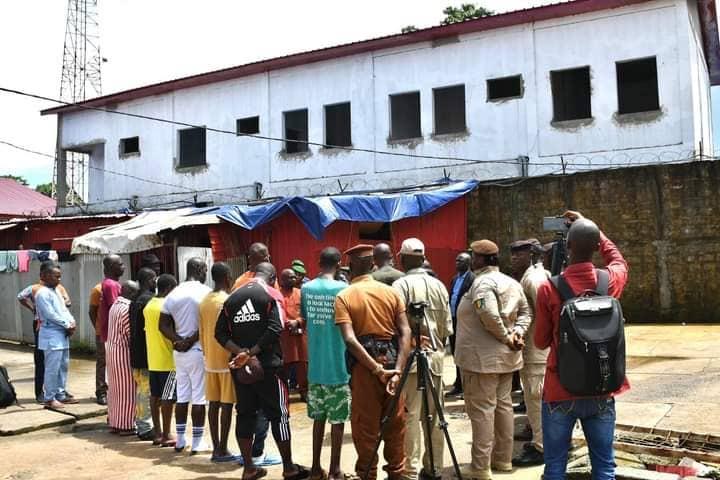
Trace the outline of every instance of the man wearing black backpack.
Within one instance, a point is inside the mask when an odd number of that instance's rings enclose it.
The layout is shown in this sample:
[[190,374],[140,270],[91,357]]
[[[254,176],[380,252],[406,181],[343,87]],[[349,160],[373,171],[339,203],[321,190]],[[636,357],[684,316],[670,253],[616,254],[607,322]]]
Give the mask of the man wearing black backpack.
[[[567,236],[568,266],[563,273],[540,286],[537,293],[534,343],[539,349],[550,348],[544,385],[542,419],[545,465],[544,480],[564,479],[573,428],[577,419],[581,422],[590,452],[593,478],[599,480],[614,479],[614,461],[613,440],[615,421],[614,396],[630,389],[624,374],[624,343],[622,314],[617,301],[626,285],[628,272],[627,263],[613,242],[608,239],[592,221],[586,219],[578,212],[568,211],[564,215],[571,225]],[[585,329],[587,323],[573,324],[575,331],[571,333],[565,327],[568,322],[604,322],[602,329]],[[607,270],[596,270],[592,262],[593,253],[600,251]],[[592,330],[610,332],[603,338],[592,338]],[[571,309],[576,313],[570,321],[565,314],[561,318],[561,308],[565,312]],[[597,382],[587,382],[588,378],[597,378]],[[582,306],[594,302],[588,309]]]

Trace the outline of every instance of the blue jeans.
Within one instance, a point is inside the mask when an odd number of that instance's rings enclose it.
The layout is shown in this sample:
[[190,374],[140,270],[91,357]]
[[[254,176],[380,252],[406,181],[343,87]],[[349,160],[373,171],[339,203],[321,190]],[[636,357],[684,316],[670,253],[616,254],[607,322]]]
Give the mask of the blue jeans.
[[44,361],[45,365],[44,380],[44,400],[47,402],[54,400],[60,401],[65,400],[65,392],[69,363],[69,349],[63,349],[61,350],[44,350]]
[[580,420],[587,443],[591,462],[593,480],[611,480],[615,478],[615,469],[613,443],[614,430],[616,417],[614,398],[594,398],[557,402],[543,402],[542,409],[542,415],[544,454],[545,465],[544,470],[544,480],[561,480],[565,478],[569,448],[571,444],[572,431],[577,420]]

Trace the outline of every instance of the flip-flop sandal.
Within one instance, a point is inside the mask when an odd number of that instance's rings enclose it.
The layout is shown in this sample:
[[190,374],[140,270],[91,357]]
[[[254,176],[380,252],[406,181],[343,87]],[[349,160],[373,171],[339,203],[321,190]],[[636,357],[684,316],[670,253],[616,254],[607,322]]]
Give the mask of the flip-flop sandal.
[[211,462],[216,463],[226,463],[235,462],[239,461],[242,457],[241,455],[235,455],[229,454],[231,455],[219,456],[215,457],[215,456],[211,457]]
[[294,474],[287,476],[283,475],[283,480],[303,480],[308,478],[311,472],[305,467],[298,464],[294,464],[297,470]]
[[268,472],[267,471],[267,470],[261,467],[256,467],[256,468],[255,472],[251,475],[246,477],[246,476],[242,475],[241,480],[257,480],[266,476]]
[[161,441],[160,446],[163,447],[175,447],[176,443],[176,440],[168,440],[166,441]]
[[160,438],[154,438],[152,441],[152,445],[154,446],[158,446],[162,444],[162,439]]

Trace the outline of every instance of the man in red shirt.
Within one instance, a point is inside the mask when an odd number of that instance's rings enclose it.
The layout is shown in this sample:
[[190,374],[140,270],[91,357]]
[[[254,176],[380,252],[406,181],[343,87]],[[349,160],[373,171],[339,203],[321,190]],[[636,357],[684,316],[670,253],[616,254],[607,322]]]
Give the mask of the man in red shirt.
[[[627,378],[617,391],[602,397],[578,397],[571,394],[561,385],[558,373],[558,326],[562,302],[559,294],[548,280],[539,287],[537,294],[534,342],[539,349],[550,347],[544,385],[542,415],[545,468],[544,480],[564,480],[573,427],[577,420],[581,422],[590,452],[593,479],[598,480],[614,479],[614,461],[613,440],[615,421],[614,396],[629,389]],[[567,238],[567,248],[569,252],[569,265],[561,275],[576,295],[597,287],[597,276],[592,260],[594,252],[599,251],[606,265],[609,277],[608,294],[619,299],[627,281],[628,270],[627,263],[613,242],[608,239],[592,221],[586,219],[578,212],[568,211],[564,215],[571,224]]]

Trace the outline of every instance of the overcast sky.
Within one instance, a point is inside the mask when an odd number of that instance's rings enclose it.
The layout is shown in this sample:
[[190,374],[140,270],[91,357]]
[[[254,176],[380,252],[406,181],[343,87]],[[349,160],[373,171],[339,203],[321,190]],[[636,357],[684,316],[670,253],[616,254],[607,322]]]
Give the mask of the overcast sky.
[[[105,94],[160,81],[277,56],[395,33],[407,25],[425,27],[438,24],[443,17],[442,10],[449,4],[461,4],[460,0],[366,0],[362,2],[339,0],[322,0],[258,2],[225,0],[100,0],[101,53],[109,61],[103,65],[103,90]],[[0,2],[0,86],[24,90],[55,98],[59,95],[67,1],[62,0],[24,0]],[[38,111],[54,104],[0,93],[0,139],[51,154],[55,148],[55,116],[40,117]],[[0,143],[0,174],[10,173],[25,176],[33,185],[51,181],[53,160],[15,150]],[[519,0],[484,0],[479,4],[497,11],[513,10],[554,2]]]

